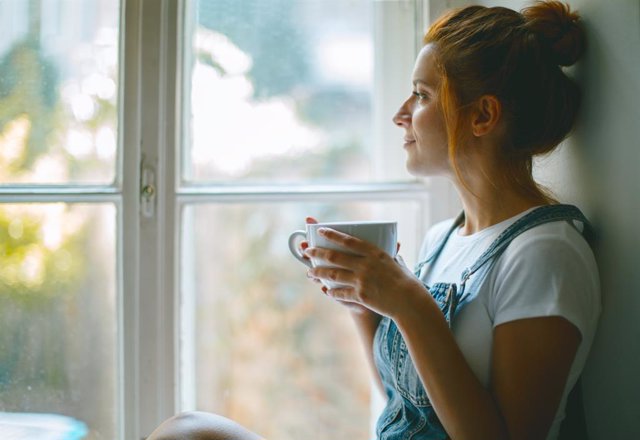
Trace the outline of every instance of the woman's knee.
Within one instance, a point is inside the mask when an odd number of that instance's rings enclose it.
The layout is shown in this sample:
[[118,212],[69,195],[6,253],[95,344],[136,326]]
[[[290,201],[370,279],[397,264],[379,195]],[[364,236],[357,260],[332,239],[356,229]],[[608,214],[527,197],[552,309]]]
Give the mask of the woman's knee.
[[239,424],[227,418],[217,415],[209,413],[196,411],[189,411],[177,415],[165,421],[149,436],[147,440],[263,440],[260,436],[248,430]]

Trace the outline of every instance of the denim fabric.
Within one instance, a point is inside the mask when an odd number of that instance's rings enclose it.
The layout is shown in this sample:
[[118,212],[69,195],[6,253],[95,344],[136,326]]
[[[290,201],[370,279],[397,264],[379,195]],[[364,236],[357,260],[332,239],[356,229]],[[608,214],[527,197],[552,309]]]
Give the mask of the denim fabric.
[[[376,435],[378,440],[432,440],[447,439],[448,435],[438,419],[411,359],[406,345],[395,323],[387,317],[383,317],[376,331],[374,341],[374,359],[382,381],[388,401],[376,424]],[[556,221],[578,221],[584,224],[585,231],[589,228],[589,224],[578,208],[570,205],[550,205],[537,208],[524,215],[501,233],[475,263],[463,272],[460,283],[434,283],[426,288],[435,300],[450,326],[454,324],[456,314],[468,302],[472,300],[495,262],[513,239],[524,231],[544,223]],[[423,267],[437,259],[451,234],[464,220],[462,213],[454,222],[452,226],[426,259],[416,266],[415,276],[420,277]]]

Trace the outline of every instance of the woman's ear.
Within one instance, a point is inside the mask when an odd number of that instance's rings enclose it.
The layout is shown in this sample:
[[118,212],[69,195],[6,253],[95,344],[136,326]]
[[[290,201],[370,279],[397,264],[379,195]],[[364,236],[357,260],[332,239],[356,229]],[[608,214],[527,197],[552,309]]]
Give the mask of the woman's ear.
[[494,95],[483,95],[478,99],[471,123],[473,136],[479,137],[484,136],[492,132],[496,127],[501,118],[502,108],[501,102]]

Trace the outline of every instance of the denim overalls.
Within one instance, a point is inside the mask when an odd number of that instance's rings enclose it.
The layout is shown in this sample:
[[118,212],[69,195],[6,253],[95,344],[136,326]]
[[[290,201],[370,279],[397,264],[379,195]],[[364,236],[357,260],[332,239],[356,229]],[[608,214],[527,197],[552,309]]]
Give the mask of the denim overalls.
[[[447,439],[448,436],[437,417],[411,359],[404,341],[394,322],[387,317],[383,317],[376,331],[374,341],[374,359],[388,398],[388,402],[377,422],[376,433],[378,440],[424,440]],[[437,283],[426,287],[438,304],[447,321],[451,327],[458,310],[476,296],[484,280],[498,258],[516,236],[529,229],[544,223],[558,221],[578,221],[583,223],[585,233],[589,227],[588,222],[578,208],[570,205],[550,205],[537,208],[524,215],[501,233],[475,263],[462,273],[460,283]],[[415,275],[420,278],[424,265],[435,262],[452,232],[465,221],[462,213],[427,258],[416,266]]]

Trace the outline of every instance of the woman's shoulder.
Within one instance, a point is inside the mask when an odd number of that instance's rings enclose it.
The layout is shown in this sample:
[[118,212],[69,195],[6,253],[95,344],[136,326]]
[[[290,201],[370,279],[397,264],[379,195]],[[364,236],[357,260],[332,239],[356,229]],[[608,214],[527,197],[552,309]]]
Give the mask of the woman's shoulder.
[[598,302],[600,281],[598,268],[594,254],[581,232],[572,222],[558,221],[543,224],[528,230],[514,238],[496,264],[494,276],[498,290],[511,290],[512,285],[527,291],[526,285],[535,291],[535,296],[539,296],[542,290],[552,293],[556,290],[561,291],[575,291],[582,296],[592,296],[594,304]]
[[506,258],[530,258],[547,260],[556,256],[562,257],[579,258],[595,266],[595,259],[591,247],[584,237],[581,224],[568,221],[554,221],[537,226],[526,231],[515,237],[504,253]]
[[556,315],[565,317],[577,327],[583,335],[591,332],[595,325],[601,309],[599,273],[594,255],[589,245],[580,232],[573,224],[565,221],[559,221],[542,224],[524,232],[514,239],[497,262],[495,269],[491,276],[492,282],[490,308],[493,312],[495,325],[511,320],[527,317]]

